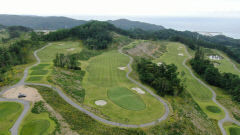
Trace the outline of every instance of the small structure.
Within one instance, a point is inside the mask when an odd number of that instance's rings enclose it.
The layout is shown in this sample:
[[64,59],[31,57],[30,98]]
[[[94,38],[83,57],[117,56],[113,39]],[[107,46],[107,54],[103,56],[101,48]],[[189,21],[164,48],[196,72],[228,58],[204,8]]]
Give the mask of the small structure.
[[22,98],[26,97],[26,95],[21,93],[19,93],[18,98]]
[[214,60],[219,60],[224,59],[220,56],[216,55],[211,55],[210,54],[209,59]]

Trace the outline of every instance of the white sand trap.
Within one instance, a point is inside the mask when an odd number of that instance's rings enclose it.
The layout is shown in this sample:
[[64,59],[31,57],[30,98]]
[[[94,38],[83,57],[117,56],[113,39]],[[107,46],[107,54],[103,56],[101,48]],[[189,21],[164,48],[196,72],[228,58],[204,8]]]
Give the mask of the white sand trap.
[[118,69],[123,70],[127,69],[125,68],[127,67],[118,67]]
[[67,49],[67,51],[74,51],[76,49],[74,48],[71,48]]
[[162,65],[162,62],[158,62],[157,64],[158,66]]
[[184,54],[182,53],[177,54],[180,56],[184,56]]
[[103,106],[107,104],[108,103],[104,100],[99,100],[95,101],[95,104],[99,106]]
[[141,89],[137,87],[136,88],[132,88],[132,90],[133,90],[140,94],[146,94],[144,93],[146,92]]
[[28,101],[30,101],[34,102],[42,100],[42,97],[41,96],[35,88],[28,87],[23,85],[20,86],[16,87],[11,89],[7,91],[3,94],[3,97],[11,99],[18,99],[18,96],[20,93],[26,95],[26,97],[20,98]]

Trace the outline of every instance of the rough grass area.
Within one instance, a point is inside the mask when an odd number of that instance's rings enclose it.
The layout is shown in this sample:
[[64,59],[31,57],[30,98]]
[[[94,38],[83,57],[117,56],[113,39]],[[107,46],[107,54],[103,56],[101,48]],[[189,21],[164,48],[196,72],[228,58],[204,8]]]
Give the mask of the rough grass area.
[[138,129],[127,129],[115,127],[108,126],[100,123],[90,117],[82,112],[73,107],[66,102],[54,91],[48,88],[40,86],[32,86],[30,87],[35,87],[39,92],[47,103],[56,111],[62,115],[62,116],[70,126],[71,128],[72,129],[76,131],[80,134],[89,135],[138,135],[143,135],[145,134],[142,130]]
[[192,98],[190,94],[186,91],[184,91],[181,95],[173,98],[174,97],[166,97],[172,108],[171,115],[169,116],[167,121],[163,122],[156,126],[152,127],[151,127],[147,130],[147,134],[150,135],[221,135],[221,133],[218,127],[217,121],[207,117],[207,115],[203,112],[199,106]]
[[32,75],[46,75],[48,72],[48,70],[34,70],[29,74]]
[[59,68],[54,68],[52,73],[50,77],[48,78],[49,82],[53,83],[53,84],[57,85],[63,89],[63,91],[72,97],[76,100],[81,103],[83,103],[85,95],[85,90],[86,89],[82,88],[82,83],[81,83],[84,76],[85,72],[80,70],[67,70]]
[[[139,94],[135,91],[131,91],[138,95],[146,106],[143,110],[143,103],[138,111],[132,110],[128,110],[121,107],[108,98],[108,90],[117,87],[124,87],[130,90],[133,88],[138,86],[126,78],[126,73],[127,69],[124,71],[119,69],[119,68],[127,65],[129,61],[128,57],[124,55],[119,53],[117,50],[113,49],[102,53],[102,54],[94,57],[84,62],[84,65],[82,69],[86,71],[86,75],[84,76],[82,86],[85,90],[86,95],[84,101],[84,105],[86,105],[89,110],[104,118],[117,122],[129,124],[140,124],[154,121],[159,118],[164,114],[165,110],[164,106],[157,99],[146,92],[145,94]],[[96,106],[95,101],[100,99],[104,100],[108,103],[103,106]],[[120,99],[121,95],[118,95]]]
[[115,88],[109,89],[108,92],[108,96],[113,102],[121,107],[129,110],[133,110],[137,111],[138,110],[142,110],[146,108],[144,107],[146,107],[144,103],[140,97],[129,90],[127,88],[123,87],[117,87]]
[[27,81],[32,82],[34,82],[41,81],[43,77],[41,76],[32,76],[28,78]]
[[240,128],[234,127],[230,127],[232,128],[229,128],[230,135],[240,135]]
[[23,106],[21,104],[13,102],[0,102],[0,135],[10,135],[9,129],[10,131],[10,129],[13,125],[21,113],[23,109]]
[[211,112],[216,113],[220,113],[221,111],[218,107],[214,106],[207,106],[206,109]]
[[41,135],[46,134],[46,133],[50,126],[50,122],[48,120],[44,120],[38,119],[39,120],[35,120],[31,121],[23,126],[23,129],[22,129],[20,134],[23,135]]

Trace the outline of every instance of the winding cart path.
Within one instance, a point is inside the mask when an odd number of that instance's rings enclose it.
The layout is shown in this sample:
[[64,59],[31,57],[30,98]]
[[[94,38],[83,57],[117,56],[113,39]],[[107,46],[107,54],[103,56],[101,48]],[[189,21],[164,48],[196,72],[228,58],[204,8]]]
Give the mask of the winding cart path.
[[[164,120],[168,117],[170,110],[169,112],[169,108],[166,102],[157,95],[152,92],[151,90],[146,87],[129,76],[129,75],[132,71],[131,65],[133,61],[133,59],[132,57],[128,55],[123,53],[121,48],[117,51],[120,51],[118,52],[129,57],[131,59],[130,60],[127,66],[129,70],[126,75],[127,78],[131,81],[137,85],[142,88],[149,93],[164,105],[165,109],[165,113],[163,116],[156,120],[148,123],[145,123],[138,125],[124,124],[111,121],[104,119],[89,111],[85,109],[78,104],[74,102],[59,89],[50,85],[46,84],[34,83],[25,83],[26,77],[27,79],[28,72],[31,67],[37,66],[41,62],[39,57],[37,55],[38,52],[51,45],[52,44],[49,44],[39,49],[34,52],[34,57],[36,58],[37,62],[37,63],[31,66],[27,67],[24,71],[24,75],[22,79],[16,84],[7,88],[6,88],[0,92],[0,96],[5,92],[10,89],[18,86],[25,85],[33,85],[44,86],[50,88],[51,88],[57,92],[65,101],[77,109],[83,112],[91,117],[96,120],[103,122],[103,123],[115,126],[131,128],[136,128],[150,126],[154,125]],[[25,116],[30,108],[30,102],[24,100],[16,99],[10,99],[2,98],[0,97],[0,101],[18,102],[24,105],[24,109],[23,111],[16,121],[13,126],[10,130],[12,135],[18,135],[18,130],[22,120],[23,120]]]
[[[189,57],[184,60],[182,64],[185,68],[187,68],[190,73],[191,73],[192,77],[196,79],[199,83],[203,85],[212,92],[212,101],[216,103],[225,113],[225,117],[222,119],[218,121],[218,125],[222,133],[222,135],[227,135],[227,134],[223,126],[224,123],[227,122],[231,122],[237,124],[239,126],[240,126],[240,122],[236,121],[237,120],[232,119],[227,109],[219,103],[216,99],[216,95],[215,91],[201,80],[197,77],[196,77],[192,71],[186,64],[187,60],[191,59],[192,57],[187,50],[185,46],[184,45],[185,51]],[[236,69],[235,63],[234,66]]]

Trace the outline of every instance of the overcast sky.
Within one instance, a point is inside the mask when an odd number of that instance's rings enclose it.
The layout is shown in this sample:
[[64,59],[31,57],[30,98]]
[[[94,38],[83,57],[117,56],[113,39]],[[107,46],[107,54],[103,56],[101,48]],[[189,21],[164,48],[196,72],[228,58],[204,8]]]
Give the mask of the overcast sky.
[[222,17],[240,17],[240,0],[1,0],[0,14],[14,14],[37,15],[42,15],[46,16],[53,15],[61,15],[70,16],[79,15],[116,16],[199,16]]

